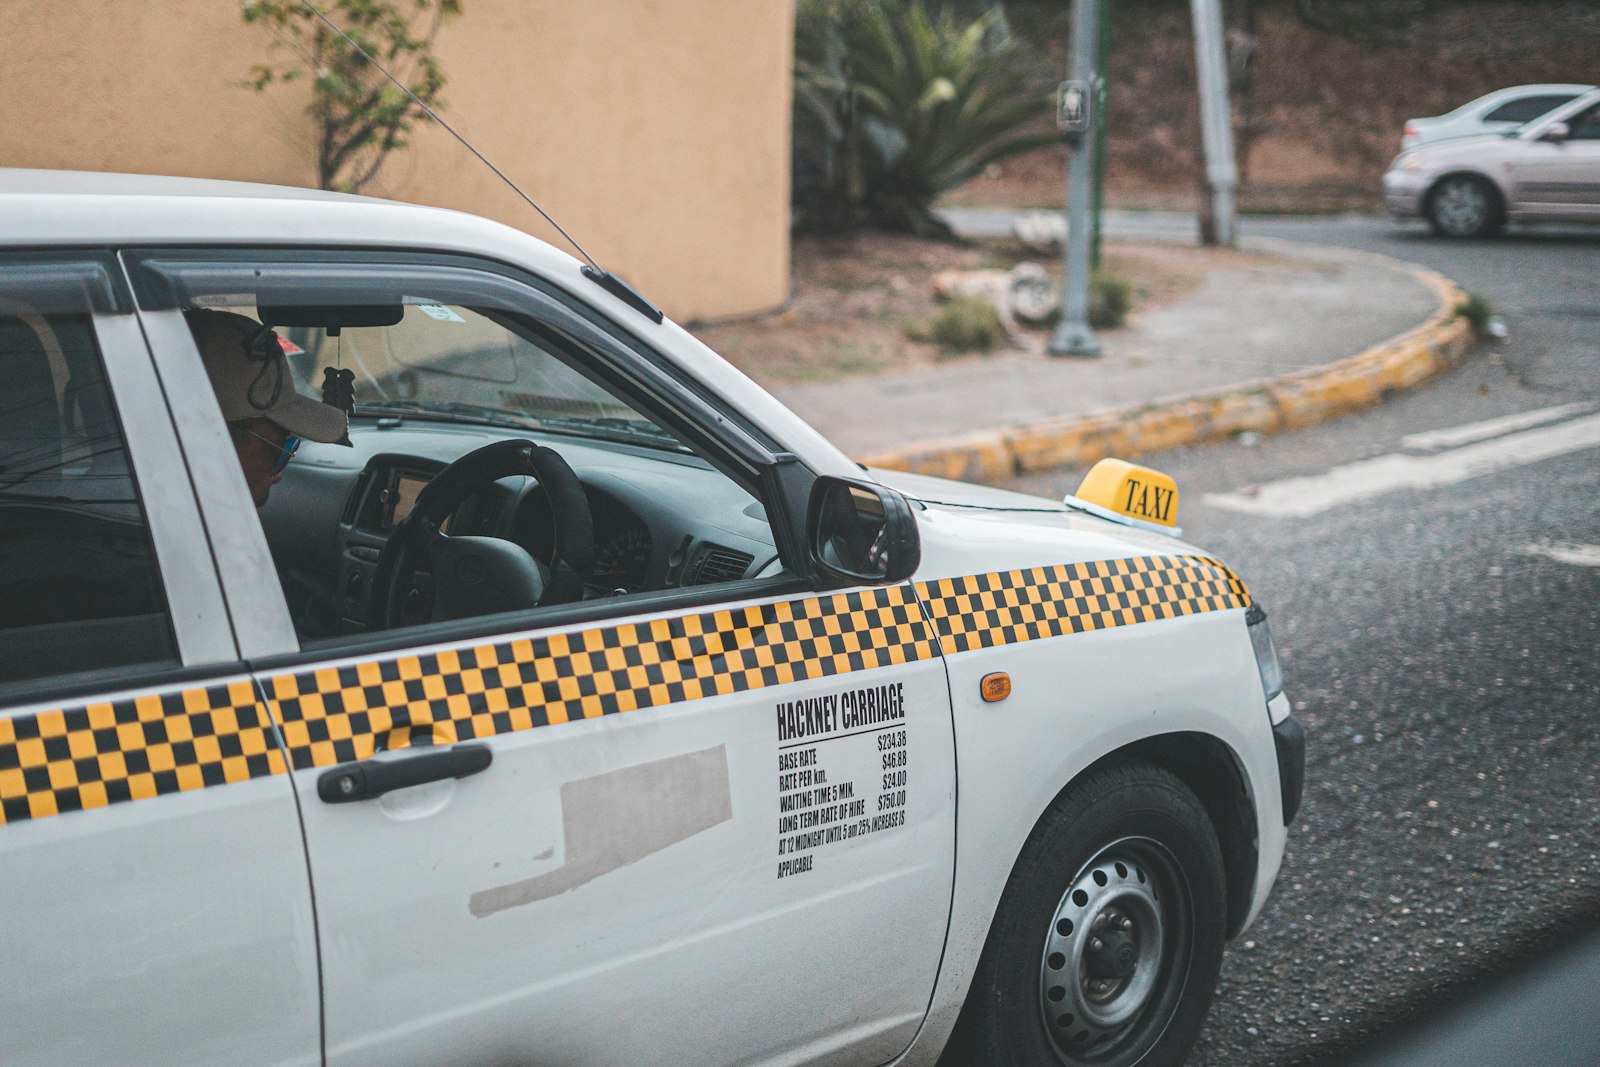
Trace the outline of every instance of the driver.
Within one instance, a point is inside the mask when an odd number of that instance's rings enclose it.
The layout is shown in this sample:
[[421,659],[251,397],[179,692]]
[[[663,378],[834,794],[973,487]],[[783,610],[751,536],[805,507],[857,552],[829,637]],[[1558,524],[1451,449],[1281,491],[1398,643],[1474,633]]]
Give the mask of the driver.
[[256,508],[264,506],[272,486],[282,479],[284,470],[303,440],[347,444],[348,416],[343,410],[297,393],[277,334],[269,327],[240,314],[211,310],[189,310],[184,313],[213,387]]

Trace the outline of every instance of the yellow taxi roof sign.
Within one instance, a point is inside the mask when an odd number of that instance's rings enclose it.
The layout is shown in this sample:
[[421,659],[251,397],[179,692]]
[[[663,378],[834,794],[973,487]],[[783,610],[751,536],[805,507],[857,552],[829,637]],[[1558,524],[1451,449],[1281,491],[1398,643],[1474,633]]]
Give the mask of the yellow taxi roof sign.
[[1084,478],[1075,494],[1065,498],[1064,503],[1118,522],[1149,528],[1177,537],[1182,531],[1176,526],[1179,498],[1175,480],[1165,473],[1119,459],[1107,458],[1099,461]]

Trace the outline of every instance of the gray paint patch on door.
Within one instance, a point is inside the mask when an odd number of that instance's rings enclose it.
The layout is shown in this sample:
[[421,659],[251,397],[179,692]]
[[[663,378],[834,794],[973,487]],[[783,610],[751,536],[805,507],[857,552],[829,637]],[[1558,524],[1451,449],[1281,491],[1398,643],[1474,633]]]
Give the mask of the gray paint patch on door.
[[718,746],[564,783],[560,789],[566,861],[561,868],[539,876],[476,892],[469,899],[470,913],[479,918],[566,892],[732,819],[731,796],[725,746]]

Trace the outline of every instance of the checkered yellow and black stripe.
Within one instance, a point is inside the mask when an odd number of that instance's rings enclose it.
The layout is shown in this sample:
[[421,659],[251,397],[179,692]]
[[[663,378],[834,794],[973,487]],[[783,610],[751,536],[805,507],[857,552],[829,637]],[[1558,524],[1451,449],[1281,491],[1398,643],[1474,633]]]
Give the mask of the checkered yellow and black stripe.
[[381,737],[386,747],[403,747],[415,732],[443,744],[931,658],[938,654],[934,638],[910,588],[894,586],[564,633],[271,678],[266,684],[295,769],[324,766],[372,756]]
[[1249,606],[1250,596],[1242,581],[1220,561],[1201,556],[1147,556],[1017,570],[937,580],[919,584],[918,591],[945,655],[1025,641]]
[[937,644],[911,588],[896,585],[520,639],[267,677],[263,685],[289,755],[287,763],[264,708],[247,680],[0,719],[0,824],[252,778],[369,757],[378,749],[425,743],[442,744],[936,657]]
[[1220,562],[1202,557],[1145,557],[992,573],[774,602],[379,659],[266,677],[264,706],[247,679],[0,719],[0,824],[116,803],[367,758],[377,750],[423,743],[444,744],[916,661],[1004,644],[1245,606],[1251,602],[1243,584]]
[[251,681],[244,680],[0,719],[0,824],[14,822],[283,773],[286,765],[264,706],[257,701]]

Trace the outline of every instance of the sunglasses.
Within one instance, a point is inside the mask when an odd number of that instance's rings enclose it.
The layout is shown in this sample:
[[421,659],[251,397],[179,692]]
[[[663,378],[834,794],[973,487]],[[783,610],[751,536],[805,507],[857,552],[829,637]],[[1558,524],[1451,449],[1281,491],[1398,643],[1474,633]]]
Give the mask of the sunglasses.
[[280,445],[265,437],[247,429],[245,432],[270,445],[277,450],[270,468],[270,474],[275,475],[281,474],[298,451],[302,442],[299,436],[290,436]]

